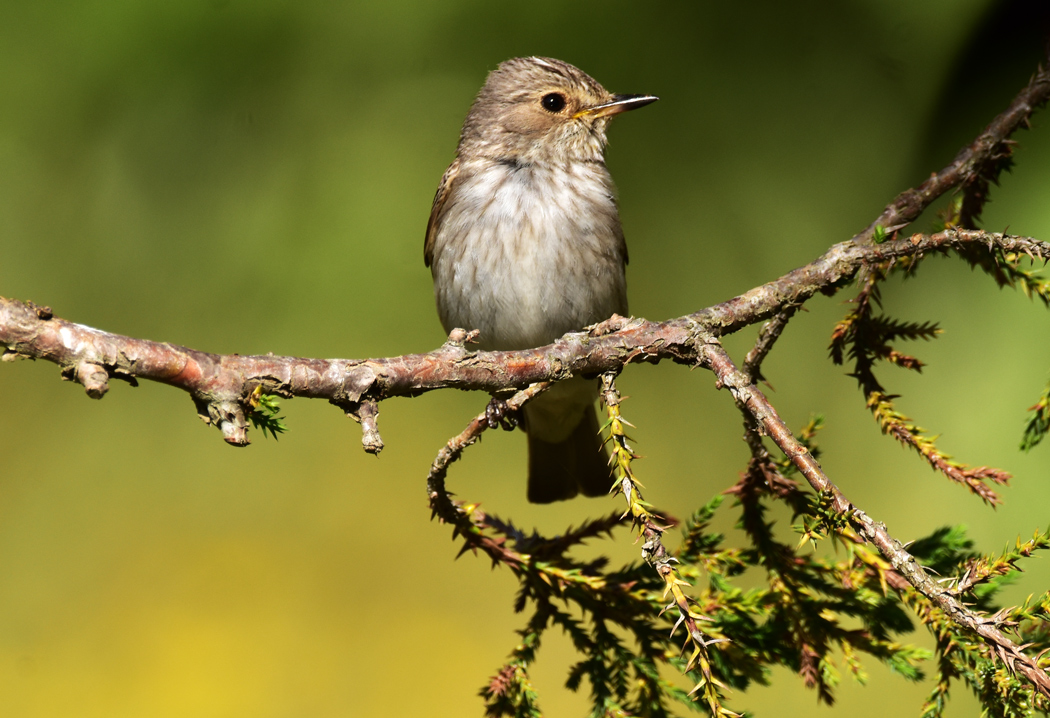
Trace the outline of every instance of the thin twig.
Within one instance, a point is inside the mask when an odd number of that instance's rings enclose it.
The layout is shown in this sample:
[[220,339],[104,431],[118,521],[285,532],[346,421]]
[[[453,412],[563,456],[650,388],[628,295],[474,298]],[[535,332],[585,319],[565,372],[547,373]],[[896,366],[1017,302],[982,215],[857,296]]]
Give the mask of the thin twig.
[[792,303],[787,305],[782,309],[762,327],[754,345],[745,358],[743,369],[752,382],[756,383],[764,380],[761,370],[761,365],[786,327],[790,320],[802,305],[798,303]]
[[[432,465],[427,478],[427,493],[431,508],[435,515],[447,523],[455,523],[461,519],[461,511],[451,499],[445,487],[445,480],[450,465],[459,459],[465,449],[479,440],[481,436],[489,427],[486,412],[482,412],[473,418],[462,432],[449,440],[439,452]],[[550,388],[551,382],[540,382],[520,391],[506,401],[507,407],[513,411],[518,411],[531,399]]]

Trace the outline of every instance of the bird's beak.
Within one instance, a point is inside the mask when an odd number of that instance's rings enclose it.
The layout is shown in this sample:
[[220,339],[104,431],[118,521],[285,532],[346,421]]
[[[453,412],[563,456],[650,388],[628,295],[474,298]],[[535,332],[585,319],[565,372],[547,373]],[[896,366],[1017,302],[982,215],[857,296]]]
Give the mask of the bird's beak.
[[613,96],[613,101],[581,110],[573,115],[573,120],[584,116],[598,118],[611,116],[647,105],[660,99],[656,96],[640,94],[619,94]]

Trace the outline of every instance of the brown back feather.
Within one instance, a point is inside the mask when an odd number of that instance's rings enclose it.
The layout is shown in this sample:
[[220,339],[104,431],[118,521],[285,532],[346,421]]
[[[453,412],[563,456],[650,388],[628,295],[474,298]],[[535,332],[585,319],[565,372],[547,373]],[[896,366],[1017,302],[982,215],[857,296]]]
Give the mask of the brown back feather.
[[424,251],[425,266],[429,267],[432,263],[437,230],[448,198],[460,168],[460,161],[458,156],[450,165],[443,175],[435,196],[426,232]]

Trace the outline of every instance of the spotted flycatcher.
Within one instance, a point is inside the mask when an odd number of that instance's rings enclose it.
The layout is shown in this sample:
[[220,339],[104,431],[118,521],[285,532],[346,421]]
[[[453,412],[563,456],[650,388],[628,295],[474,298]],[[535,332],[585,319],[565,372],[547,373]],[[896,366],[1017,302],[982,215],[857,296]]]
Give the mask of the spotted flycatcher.
[[[613,95],[576,67],[554,59],[533,57],[507,60],[490,73],[465,119],[455,159],[443,176],[434,201],[425,239],[425,261],[432,271],[438,312],[446,332],[456,328],[478,330],[481,349],[513,350],[544,346],[566,333],[628,311],[625,272],[628,258],[612,180],[604,162],[608,123],[614,115],[649,104],[658,98],[647,95]],[[524,407],[524,423],[529,445],[528,500],[542,504],[578,495],[601,496],[610,490],[610,470],[601,443],[595,410],[596,382],[575,378],[560,383]]]

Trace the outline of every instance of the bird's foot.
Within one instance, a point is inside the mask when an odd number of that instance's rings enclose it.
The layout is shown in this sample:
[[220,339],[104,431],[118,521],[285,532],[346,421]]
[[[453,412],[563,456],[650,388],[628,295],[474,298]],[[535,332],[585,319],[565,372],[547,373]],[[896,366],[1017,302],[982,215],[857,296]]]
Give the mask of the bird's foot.
[[511,409],[504,399],[494,397],[488,404],[485,411],[487,424],[490,429],[494,429],[499,425],[506,431],[513,431],[520,423],[520,411]]

